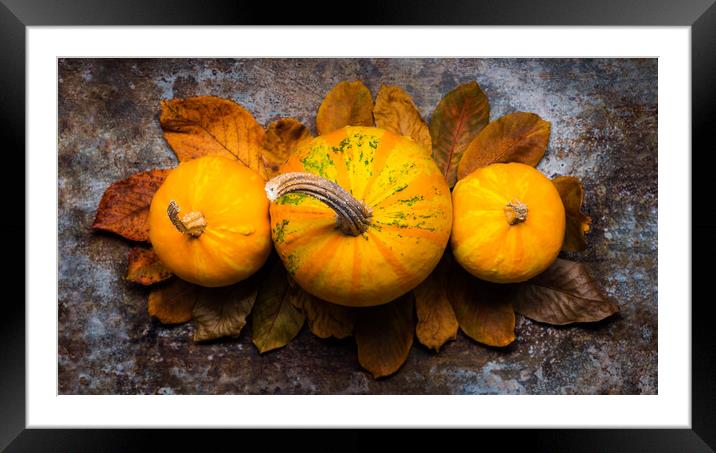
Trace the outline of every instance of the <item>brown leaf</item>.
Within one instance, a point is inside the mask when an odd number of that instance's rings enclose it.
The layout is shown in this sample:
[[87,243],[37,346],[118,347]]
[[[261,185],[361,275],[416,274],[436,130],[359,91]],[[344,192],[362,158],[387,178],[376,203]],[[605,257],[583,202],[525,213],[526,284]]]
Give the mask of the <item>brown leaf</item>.
[[458,266],[453,266],[448,287],[448,294],[461,329],[466,335],[483,344],[500,347],[507,346],[515,340],[515,316],[510,297],[510,285],[497,284],[483,281],[471,275]]
[[450,188],[454,185],[457,179],[457,172],[458,164],[468,145],[489,121],[489,105],[487,97],[477,83],[473,81],[459,86],[444,96],[433,113],[430,123],[430,134],[432,138],[433,156],[439,167],[445,176]]
[[346,126],[373,126],[373,100],[369,89],[360,81],[356,80],[351,82],[345,81],[338,83],[326,96],[320,106],[316,116],[316,125],[319,136]]
[[560,176],[553,179],[554,184],[558,190],[565,208],[566,218],[566,225],[565,238],[562,246],[562,250],[567,251],[581,251],[586,249],[587,245],[585,236],[591,229],[592,218],[581,212],[584,198],[584,191],[582,183],[578,178],[570,176]]
[[155,252],[151,249],[136,247],[130,249],[128,256],[128,268],[126,280],[143,285],[150,285],[170,278],[173,274],[159,259]]
[[257,295],[257,284],[255,278],[250,278],[228,287],[212,288],[202,288],[198,299],[193,311],[193,319],[195,327],[193,340],[197,342],[215,339],[223,337],[238,337],[246,322],[246,318],[252,309]]
[[253,343],[261,353],[282,347],[289,343],[300,331],[305,319],[304,314],[294,306],[297,302],[292,303],[291,300],[301,296],[302,290],[296,285],[290,285],[288,274],[280,261],[274,260],[267,275],[261,283],[252,314],[252,331]]
[[270,123],[263,138],[262,146],[263,148],[262,158],[265,169],[269,178],[277,175],[279,168],[290,156],[298,147],[303,142],[312,138],[310,131],[300,122],[292,118],[283,118]]
[[439,351],[440,347],[448,341],[456,338],[458,327],[457,319],[448,298],[448,280],[452,264],[448,256],[444,255],[441,261],[425,281],[414,290],[416,309],[418,321],[416,328],[416,334],[419,341],[427,347]]
[[476,169],[494,163],[518,162],[533,166],[537,165],[543,157],[548,144],[551,127],[551,123],[541,119],[537,114],[522,112],[515,112],[504,116],[488,124],[469,144],[458,166],[458,179],[462,179]]
[[555,263],[543,273],[524,283],[516,285],[514,298],[516,310],[523,315],[536,321],[557,325],[567,324],[577,322],[593,322],[601,320],[619,311],[618,305],[603,294],[595,280],[590,276],[585,265],[581,263],[561,259],[557,259]]
[[432,141],[429,129],[427,125],[423,120],[411,97],[402,88],[395,86],[382,85],[377,95],[373,110],[376,126],[398,134],[411,137],[414,141],[423,146],[429,154],[432,153]]
[[320,338],[334,337],[340,339],[352,336],[354,325],[353,315],[350,308],[324,301],[313,296],[298,288],[298,290],[301,294],[297,297],[291,299],[291,302],[305,314],[309,328],[312,333]]
[[154,316],[161,322],[165,324],[175,324],[187,322],[192,319],[192,311],[196,303],[200,293],[201,287],[184,281],[178,278],[173,278],[168,282],[152,289],[149,295],[148,304],[148,312],[150,316]]
[[125,179],[112,184],[105,192],[101,198],[92,228],[98,230],[109,231],[134,241],[149,241],[149,226],[148,221],[149,207],[154,194],[170,171],[158,169],[135,174]]
[[354,334],[358,348],[359,363],[376,378],[387,376],[396,372],[407,359],[413,342],[415,323],[413,315],[414,298],[413,293],[409,293],[387,304],[357,310]]
[[237,159],[264,177],[266,177],[261,156],[264,130],[249,112],[233,101],[211,96],[202,96],[185,99],[162,100],[160,121],[165,137],[180,161],[190,160],[207,155],[218,155]]

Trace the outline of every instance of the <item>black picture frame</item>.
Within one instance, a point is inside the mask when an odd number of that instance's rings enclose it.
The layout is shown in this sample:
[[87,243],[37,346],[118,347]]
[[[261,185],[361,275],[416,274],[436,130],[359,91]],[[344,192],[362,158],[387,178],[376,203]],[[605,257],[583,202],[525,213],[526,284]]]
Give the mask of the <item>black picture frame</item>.
[[[164,0],[149,1],[133,0],[0,0],[0,110],[2,114],[4,162],[16,169],[25,167],[25,28],[34,25],[278,25],[305,24],[368,25],[454,25],[687,26],[691,28],[692,100],[692,153],[685,158],[692,158],[692,207],[711,205],[710,170],[704,158],[713,153],[713,142],[707,142],[707,134],[716,128],[716,8],[713,0],[626,0],[597,2],[585,0],[544,0],[537,3],[523,0],[479,1],[384,1],[363,5],[349,16],[334,4],[296,2],[278,7],[273,2]],[[668,302],[692,304],[692,429],[518,430],[509,433],[499,430],[486,430],[466,435],[484,446],[509,440],[509,447],[524,445],[540,451],[716,451],[716,341],[711,318],[713,302],[706,287],[711,266],[707,264],[716,251],[713,239],[716,228],[715,211],[692,210],[692,243],[698,244],[692,255],[692,300]],[[25,429],[25,312],[23,306],[5,290],[0,333],[0,447],[9,451],[129,451],[146,449],[153,438],[169,449],[174,444],[188,448],[195,442],[204,445],[229,438],[226,433],[196,434],[188,431],[156,432],[148,430],[49,430]],[[372,433],[365,431],[347,433],[332,431],[330,440],[322,436],[326,451],[373,449]],[[25,264],[24,246],[33,238],[26,236],[25,221],[9,228],[9,235],[24,236],[22,256],[20,241],[9,241],[5,248],[17,253]],[[25,187],[24,172],[12,171],[13,177],[0,178],[5,195],[17,193],[21,183]],[[425,431],[399,435],[402,452],[412,445],[425,445]],[[25,281],[25,266],[16,261],[5,272],[5,283]],[[271,436],[273,447],[278,442],[300,443],[316,434],[295,432],[288,436]],[[25,212],[25,198],[14,197],[4,203],[15,212]],[[334,17],[318,16],[316,11],[334,11]],[[242,444],[247,445],[246,433],[242,433]],[[235,437],[228,440],[236,445]]]

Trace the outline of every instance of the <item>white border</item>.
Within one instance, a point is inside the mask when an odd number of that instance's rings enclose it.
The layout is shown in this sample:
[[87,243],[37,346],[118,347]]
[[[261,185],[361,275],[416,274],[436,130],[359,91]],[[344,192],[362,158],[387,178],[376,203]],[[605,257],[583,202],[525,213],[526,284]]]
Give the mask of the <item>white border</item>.
[[[183,426],[206,427],[252,426],[418,426],[549,427],[690,427],[690,372],[690,188],[690,28],[544,27],[394,27],[386,28],[118,27],[27,27],[27,224],[27,427],[155,427]],[[658,395],[644,396],[57,396],[56,282],[57,245],[56,232],[57,183],[56,162],[57,87],[56,58],[62,56],[236,56],[469,56],[482,57],[527,56],[559,57],[564,56],[658,56],[659,167],[658,272],[659,305],[658,360]]]

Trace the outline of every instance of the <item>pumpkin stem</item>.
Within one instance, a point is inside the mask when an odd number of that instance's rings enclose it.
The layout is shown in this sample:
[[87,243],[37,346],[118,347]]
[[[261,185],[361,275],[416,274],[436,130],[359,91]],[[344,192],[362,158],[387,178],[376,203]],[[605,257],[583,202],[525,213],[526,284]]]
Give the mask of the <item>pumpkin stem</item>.
[[204,231],[207,225],[206,221],[203,215],[200,211],[192,211],[184,215],[180,219],[179,214],[180,208],[176,202],[173,199],[169,204],[167,211],[170,220],[179,232],[190,235],[191,237],[198,238]]
[[519,200],[515,199],[510,202],[504,207],[504,211],[507,221],[511,225],[519,224],[527,220],[528,207]]
[[324,203],[334,210],[336,214],[336,227],[347,235],[357,236],[366,231],[370,221],[371,214],[370,209],[337,184],[324,178],[310,173],[293,172],[278,175],[267,182],[265,188],[268,199],[272,202],[286,194],[295,192],[309,195]]

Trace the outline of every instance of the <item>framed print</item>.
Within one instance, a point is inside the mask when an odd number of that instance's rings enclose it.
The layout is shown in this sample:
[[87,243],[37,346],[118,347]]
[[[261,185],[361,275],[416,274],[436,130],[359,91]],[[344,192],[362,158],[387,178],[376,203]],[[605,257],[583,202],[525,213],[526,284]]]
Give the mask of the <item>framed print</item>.
[[[62,449],[75,450],[130,434],[125,430],[84,432],[76,428],[394,427],[530,428],[521,435],[553,440],[564,450],[628,449],[711,451],[716,441],[709,419],[713,414],[713,352],[706,298],[693,297],[692,287],[710,266],[692,261],[691,246],[707,257],[713,225],[704,164],[692,166],[693,148],[711,124],[715,7],[708,1],[654,8],[635,3],[610,7],[545,5],[527,18],[516,1],[494,10],[462,2],[447,14],[441,4],[426,3],[419,16],[392,17],[401,5],[355,16],[356,25],[253,26],[267,16],[279,25],[296,19],[287,10],[268,15],[264,5],[174,5],[78,4],[57,10],[56,4],[5,2],[3,6],[3,83],[8,113],[9,175],[26,175],[24,208],[17,197],[8,197],[8,234],[20,234],[16,213],[25,212],[25,324],[19,305],[8,304],[5,320],[2,445],[19,452],[62,439]],[[351,439],[359,446],[370,442],[364,430]],[[8,196],[22,183],[7,179]]]

